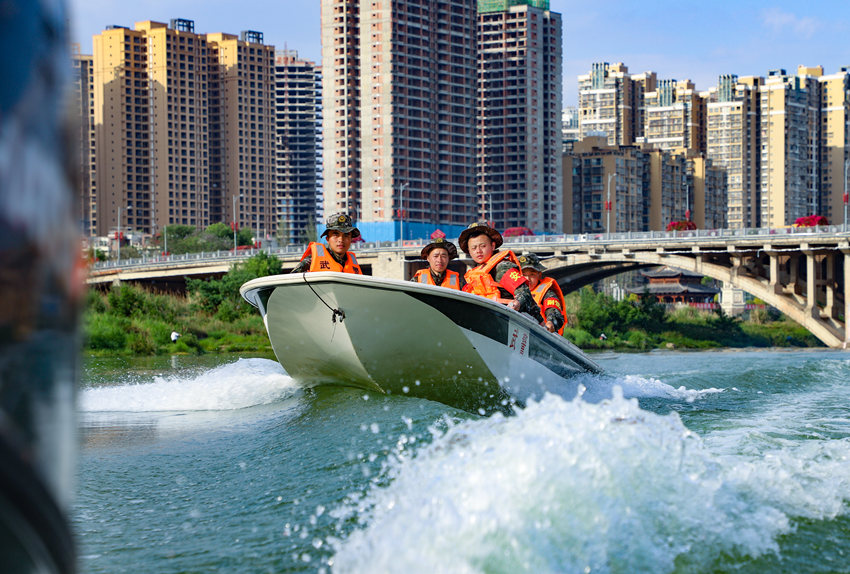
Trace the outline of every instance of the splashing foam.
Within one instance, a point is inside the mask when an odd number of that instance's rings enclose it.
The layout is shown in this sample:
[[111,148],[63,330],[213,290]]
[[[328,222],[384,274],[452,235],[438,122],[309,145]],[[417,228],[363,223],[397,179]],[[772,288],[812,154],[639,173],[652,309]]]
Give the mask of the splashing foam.
[[[634,375],[614,376],[607,374],[598,375],[588,374],[582,374],[573,379],[583,387],[582,396],[586,402],[596,403],[613,397],[616,388],[620,388],[624,397],[629,398],[655,398],[679,401],[693,402],[706,396],[724,392],[723,389],[714,388],[700,389],[688,389],[683,386],[676,388],[656,378],[648,378]],[[573,397],[564,397],[570,399]]]
[[[497,414],[487,419],[463,422],[437,434],[434,442],[414,452],[399,451],[369,492],[333,514],[343,522],[356,517],[359,527],[342,540],[329,540],[336,552],[330,562],[336,572],[391,571],[432,572],[585,572],[670,571],[676,568],[705,569],[721,554],[756,556],[778,550],[776,537],[792,529],[791,516],[826,517],[843,511],[850,471],[850,445],[833,440],[830,453],[790,450],[770,457],[715,455],[702,439],[684,427],[676,413],[661,416],[640,409],[636,400],[625,399],[617,388],[612,399],[596,404],[549,395],[509,418]],[[818,496],[804,494],[813,485]]]
[[80,396],[80,412],[137,412],[231,410],[272,403],[291,396],[300,388],[283,370],[277,362],[264,359],[241,359],[235,362],[227,364],[195,376],[154,377],[154,382],[89,389],[85,390]]

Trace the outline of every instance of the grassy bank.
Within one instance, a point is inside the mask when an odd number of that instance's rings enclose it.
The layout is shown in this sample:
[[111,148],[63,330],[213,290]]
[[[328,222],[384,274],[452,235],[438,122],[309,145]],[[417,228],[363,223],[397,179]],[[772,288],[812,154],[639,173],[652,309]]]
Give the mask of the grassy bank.
[[[143,355],[220,352],[272,352],[259,312],[243,301],[238,293],[239,286],[250,279],[279,272],[281,263],[273,257],[261,253],[238,267],[220,280],[188,280],[186,297],[152,293],[130,285],[115,286],[107,293],[89,291],[84,318],[85,347],[91,354],[110,355]],[[670,312],[653,301],[617,301],[586,288],[566,296],[568,325],[564,335],[583,349],[648,350],[659,348],[700,349],[727,347],[795,347],[823,346],[820,342],[804,328],[784,318],[764,311],[754,312],[749,320],[743,321],[720,314],[684,307]],[[176,343],[171,340],[172,331],[181,334]]]
[[[93,354],[153,355],[158,354],[219,352],[272,351],[259,312],[240,297],[238,290],[243,283],[251,279],[280,272],[280,261],[275,257],[262,253],[235,267],[220,280],[187,280],[187,296],[180,296],[152,293],[127,284],[111,288],[107,294],[91,290],[88,294],[83,326],[86,349]],[[172,331],[181,335],[175,343],[171,340]]]
[[[252,314],[240,314],[225,321],[221,316],[202,311],[191,298],[148,293],[133,286],[122,286],[104,294],[93,291],[89,292],[87,309],[84,318],[85,348],[95,355],[146,355],[184,353],[267,351],[271,350],[262,320],[257,311]],[[171,332],[179,332],[180,338],[174,343],[171,339]],[[133,308],[122,304],[129,301],[133,301]]]

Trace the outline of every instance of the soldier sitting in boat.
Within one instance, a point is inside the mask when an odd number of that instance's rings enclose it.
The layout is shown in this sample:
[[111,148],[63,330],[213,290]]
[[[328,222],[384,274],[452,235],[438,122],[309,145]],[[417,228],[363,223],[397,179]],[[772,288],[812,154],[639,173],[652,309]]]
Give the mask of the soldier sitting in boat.
[[357,274],[363,274],[357,262],[355,255],[349,251],[352,240],[360,236],[359,230],[354,226],[350,216],[343,213],[337,213],[326,219],[326,228],[320,237],[327,237],[327,246],[317,242],[311,242],[308,246],[299,263],[292,271],[292,273],[323,271],[333,271]]
[[426,284],[444,287],[461,291],[465,283],[459,273],[448,269],[449,262],[458,257],[457,249],[454,244],[442,238],[438,237],[422,249],[420,256],[428,262],[429,268],[418,270],[411,281]]
[[523,274],[528,281],[529,288],[535,301],[539,306],[544,316],[543,326],[551,332],[557,332],[563,335],[563,328],[566,323],[564,298],[558,283],[553,279],[548,277],[544,278],[542,274],[545,269],[542,265],[538,256],[533,253],[522,254],[518,259]]
[[520,265],[512,250],[501,251],[497,249],[503,244],[503,238],[499,232],[483,221],[472,224],[460,234],[459,241],[461,249],[471,257],[477,265],[465,273],[466,286],[462,290],[502,302],[512,309],[529,314],[539,322],[544,322],[539,307],[532,296],[527,280],[522,274]]

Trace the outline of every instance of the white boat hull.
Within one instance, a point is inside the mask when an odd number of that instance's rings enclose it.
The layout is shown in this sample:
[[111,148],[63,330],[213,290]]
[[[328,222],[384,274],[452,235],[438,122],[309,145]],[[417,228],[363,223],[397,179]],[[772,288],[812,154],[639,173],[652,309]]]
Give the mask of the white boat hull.
[[[423,397],[468,409],[497,404],[510,397],[522,401],[541,395],[555,384],[560,395],[574,394],[575,388],[568,380],[572,374],[600,371],[599,367],[567,340],[547,332],[529,317],[490,300],[470,294],[410,282],[330,272],[267,276],[247,282],[241,289],[242,296],[261,311],[276,357],[289,374],[306,385],[333,384],[353,386],[377,392]],[[334,316],[333,308],[344,312],[344,317]]]

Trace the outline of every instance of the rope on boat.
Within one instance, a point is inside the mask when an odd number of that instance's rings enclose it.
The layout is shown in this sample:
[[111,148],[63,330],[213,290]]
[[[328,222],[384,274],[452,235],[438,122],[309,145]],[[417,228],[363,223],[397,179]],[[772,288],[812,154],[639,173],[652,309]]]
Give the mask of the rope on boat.
[[313,288],[311,284],[306,278],[307,273],[303,271],[302,276],[305,282],[311,290],[322,303],[332,311],[332,323],[336,324],[338,317],[341,324],[345,318],[345,312],[341,309],[332,307],[325,301],[322,298]]

